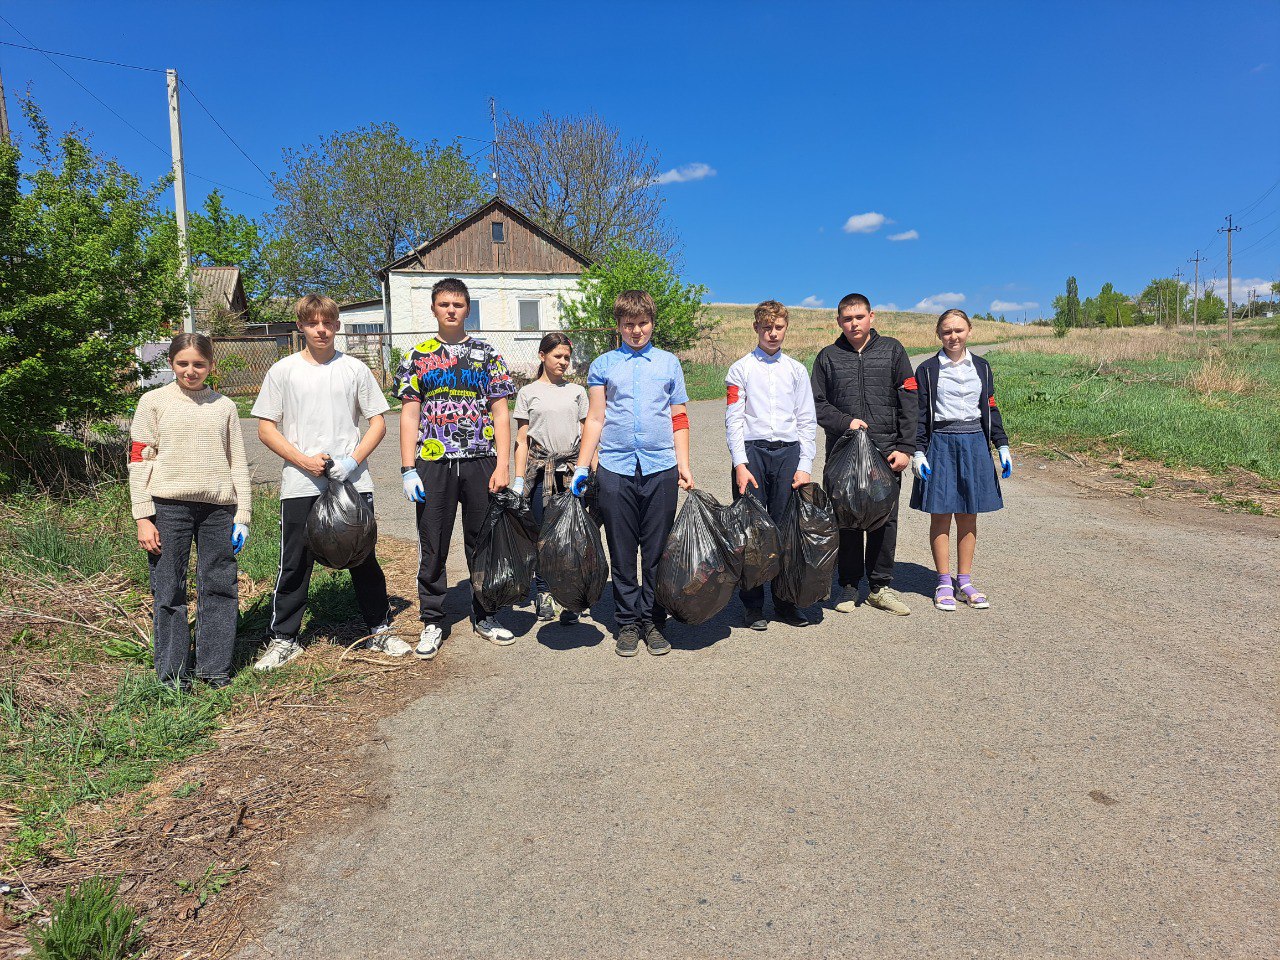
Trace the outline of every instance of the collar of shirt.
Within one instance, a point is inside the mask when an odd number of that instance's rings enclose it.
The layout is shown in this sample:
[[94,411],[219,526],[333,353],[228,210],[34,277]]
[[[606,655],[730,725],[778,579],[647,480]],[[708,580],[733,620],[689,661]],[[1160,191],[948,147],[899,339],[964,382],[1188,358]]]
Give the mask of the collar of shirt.
[[938,355],[941,363],[945,366],[949,366],[953,367],[966,364],[971,365],[973,364],[972,358],[967,348],[962,357],[956,361],[952,361],[947,355],[945,349],[939,351]]
[[779,361],[783,354],[781,348],[772,355],[759,346],[753,350],[753,354],[760,362],[771,363]]
[[649,359],[653,349],[652,341],[650,341],[637,351],[628,344],[622,343],[619,348],[622,352],[624,358],[629,359],[635,357]]

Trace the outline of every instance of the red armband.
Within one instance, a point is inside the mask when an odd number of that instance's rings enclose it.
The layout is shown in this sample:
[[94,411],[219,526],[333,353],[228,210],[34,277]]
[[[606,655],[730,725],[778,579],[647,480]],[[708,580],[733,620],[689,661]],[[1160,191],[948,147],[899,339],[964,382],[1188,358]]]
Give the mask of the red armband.
[[689,420],[686,412],[681,412],[672,416],[673,433],[682,430],[689,430]]
[[741,397],[741,392],[739,386],[735,385],[728,385],[727,388],[727,396],[726,394],[727,405],[732,405],[738,402]]
[[917,381],[915,377],[908,377],[902,384],[902,388],[909,391],[917,391]]
[[128,463],[138,463],[143,461],[143,452],[148,445],[142,442],[133,441],[130,447]]
[[988,403],[989,407],[994,409],[996,406],[996,400],[994,394],[989,396]]

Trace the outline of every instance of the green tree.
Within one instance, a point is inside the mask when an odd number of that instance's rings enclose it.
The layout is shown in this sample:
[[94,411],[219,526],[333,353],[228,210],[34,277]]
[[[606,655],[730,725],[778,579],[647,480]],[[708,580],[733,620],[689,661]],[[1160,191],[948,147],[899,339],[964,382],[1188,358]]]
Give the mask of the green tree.
[[1087,298],[1081,306],[1081,321],[1083,326],[1097,326],[1116,327],[1131,326],[1134,322],[1134,305],[1128,297],[1115,289],[1110,282],[1104,284],[1096,297]]
[[1078,286],[1076,277],[1072,276],[1067,279],[1066,294],[1055,297],[1053,303],[1055,314],[1053,326],[1055,336],[1060,337],[1065,336],[1068,330],[1080,325],[1080,303],[1078,295]]
[[[560,309],[565,330],[604,330],[616,327],[612,312],[615,299],[623,290],[638,289],[647,291],[655,301],[657,313],[653,342],[661,348],[675,352],[689,348],[707,336],[716,324],[707,317],[703,303],[706,287],[684,284],[669,262],[657,254],[616,246],[582,274],[578,283],[579,298],[560,298]],[[613,344],[612,338],[607,336],[594,339],[585,346],[598,351]]]
[[1208,286],[1204,289],[1199,306],[1199,323],[1212,325],[1222,322],[1226,315],[1226,305],[1224,300],[1215,294],[1213,286]]
[[381,123],[320,138],[319,143],[284,152],[284,172],[272,178],[277,206],[267,219],[270,239],[265,258],[282,294],[290,297],[307,292],[322,292],[340,301],[372,297],[379,291],[376,272],[477,207],[484,198],[484,183],[457,143],[441,146],[435,141],[422,145],[402,135],[394,123]]
[[0,437],[10,448],[35,449],[39,444],[84,447],[90,426],[126,413],[137,392],[136,346],[160,335],[182,313],[182,284],[171,249],[155,237],[158,204],[169,180],[146,187],[114,161],[95,156],[82,136],[72,130],[53,142],[47,122],[32,100],[21,104],[34,136],[26,173],[19,147],[0,142]]
[[[248,306],[248,321],[265,322],[280,318],[284,313],[278,308],[279,295],[266,261],[266,242],[257,223],[245,215],[231,212],[221,192],[216,189],[207,195],[201,209],[190,213],[188,219],[188,245],[193,266],[239,266]],[[171,213],[164,213],[156,232],[158,242],[170,244],[177,258],[177,240],[176,221]]]
[[1178,313],[1178,305],[1181,301],[1183,312],[1188,312],[1186,306],[1190,292],[1190,286],[1180,282],[1175,278],[1156,278],[1149,283],[1139,298],[1139,303],[1142,321],[1146,323],[1161,323],[1169,326],[1175,323]]

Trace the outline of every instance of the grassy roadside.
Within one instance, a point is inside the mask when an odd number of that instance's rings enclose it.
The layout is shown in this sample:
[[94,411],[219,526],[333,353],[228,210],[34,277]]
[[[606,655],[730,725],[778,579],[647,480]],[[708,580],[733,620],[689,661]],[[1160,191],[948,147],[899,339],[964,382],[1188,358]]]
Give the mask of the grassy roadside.
[[[358,766],[350,757],[365,723],[387,713],[423,680],[399,664],[342,650],[363,632],[346,574],[316,569],[302,638],[321,641],[289,669],[264,675],[246,668],[264,631],[278,558],[278,498],[270,491],[256,491],[251,538],[240,558],[241,609],[236,681],[225,690],[179,694],[156,683],[150,661],[150,604],[145,556],[137,549],[125,485],[111,482],[79,497],[17,496],[0,503],[0,833],[6,878],[18,891],[0,901],[0,954],[21,942],[23,924],[46,918],[50,905],[82,879],[99,873],[122,879],[121,894],[146,917],[147,944],[209,950],[211,931],[192,922],[205,915],[228,923],[217,934],[233,946],[239,899],[257,897],[272,868],[264,851],[293,834],[276,825],[324,815],[334,791],[358,792]],[[397,544],[389,540],[378,548],[385,561]],[[345,701],[359,693],[358,712]]]

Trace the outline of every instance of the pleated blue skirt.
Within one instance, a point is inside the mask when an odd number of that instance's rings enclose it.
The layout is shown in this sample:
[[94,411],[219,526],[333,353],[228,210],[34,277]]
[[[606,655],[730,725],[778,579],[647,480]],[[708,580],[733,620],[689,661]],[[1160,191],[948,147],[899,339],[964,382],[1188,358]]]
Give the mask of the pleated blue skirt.
[[1003,508],[1003,502],[996,471],[985,435],[979,432],[960,433],[932,432],[926,454],[932,473],[928,480],[915,479],[910,498],[910,507],[931,514],[963,513],[968,514],[992,512]]

